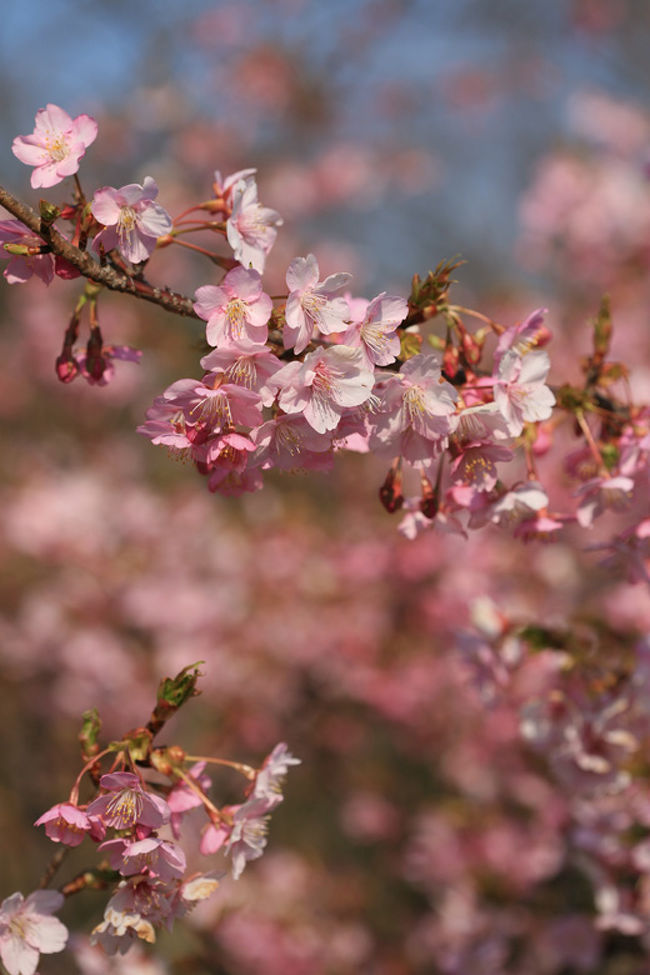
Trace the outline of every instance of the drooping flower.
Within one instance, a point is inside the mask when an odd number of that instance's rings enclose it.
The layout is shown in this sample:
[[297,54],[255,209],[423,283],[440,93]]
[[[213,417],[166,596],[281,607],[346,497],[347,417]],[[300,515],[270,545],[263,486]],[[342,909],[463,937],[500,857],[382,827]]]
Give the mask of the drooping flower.
[[332,444],[331,435],[318,434],[301,414],[280,415],[251,431],[251,437],[257,448],[251,463],[264,469],[275,468],[291,471],[306,470],[329,470],[334,460],[330,450]]
[[91,206],[91,211],[96,220],[106,227],[94,238],[93,247],[98,252],[101,245],[106,252],[116,248],[133,264],[146,260],[155,249],[157,238],[170,232],[172,228],[172,219],[165,209],[154,201],[158,194],[158,188],[154,178],[146,177],[143,184],[128,184],[120,188],[104,187],[95,193]]
[[226,274],[220,286],[205,285],[196,291],[194,309],[200,317],[207,321],[206,338],[211,346],[220,346],[225,343],[234,342],[244,345],[265,343],[268,336],[268,323],[272,309],[272,300],[262,289],[261,277],[257,271],[236,266]]
[[497,365],[506,352],[512,350],[522,357],[534,348],[539,348],[548,342],[551,336],[550,332],[544,324],[544,315],[548,312],[548,308],[537,308],[527,318],[514,326],[508,328],[500,335],[494,355],[494,360]]
[[200,360],[201,367],[210,372],[223,372],[227,382],[240,385],[261,395],[263,405],[272,405],[275,393],[268,388],[268,380],[282,367],[282,363],[265,344],[244,345],[234,342],[213,350]]
[[226,223],[228,241],[233,250],[235,258],[244,268],[252,268],[261,274],[264,269],[265,260],[277,237],[277,227],[282,225],[282,218],[275,210],[262,206],[258,201],[258,192],[255,178],[251,175],[239,180],[232,191],[232,212]]
[[344,272],[331,275],[319,283],[319,268],[315,255],[309,254],[306,258],[296,257],[290,264],[286,274],[286,282],[290,292],[287,299],[285,312],[286,324],[283,333],[284,348],[293,348],[296,354],[302,353],[311,340],[315,330],[325,335],[345,331],[349,313],[349,307],[345,298],[332,296],[351,279],[351,275]]
[[303,362],[292,362],[278,371],[269,382],[270,387],[279,389],[278,405],[287,413],[303,413],[306,420],[319,434],[336,428],[345,409],[361,405],[370,397],[374,381],[374,375],[367,365],[361,351],[340,345],[314,351],[306,356]]
[[164,882],[183,876],[186,866],[185,852],[176,844],[156,837],[148,837],[128,845],[123,854],[120,871],[125,877],[144,872],[157,877]]
[[137,913],[128,913],[116,910],[109,901],[104,913],[104,920],[93,929],[91,936],[91,944],[100,944],[107,954],[112,955],[116,953],[125,954],[131,947],[135,939],[141,939],[148,943],[155,943],[155,931],[151,922],[143,918]]
[[267,843],[267,836],[269,816],[268,814],[276,803],[270,803],[265,799],[254,798],[235,808],[233,816],[233,826],[225,847],[225,853],[232,858],[232,875],[235,880],[240,877],[248,861],[256,859],[262,856]]
[[74,847],[80,844],[87,832],[91,831],[92,825],[89,815],[71,803],[67,802],[57,804],[48,810],[34,822],[35,826],[43,825],[47,836],[54,842],[60,842],[67,846]]
[[280,801],[282,797],[282,785],[290,766],[301,764],[301,761],[289,752],[285,743],[281,741],[264,760],[262,767],[257,774],[251,796],[256,799],[264,799],[271,803]]
[[107,790],[106,794],[99,797],[89,804],[87,810],[88,816],[98,816],[106,826],[121,830],[133,828],[137,825],[157,829],[170,819],[170,810],[165,800],[151,792],[145,792],[137,775],[126,772],[104,774],[100,780],[101,788]]
[[35,975],[40,953],[55,953],[64,949],[68,938],[68,931],[63,923],[51,915],[61,907],[64,901],[63,895],[54,890],[39,890],[25,898],[18,892],[5,899],[0,906],[0,958],[9,975]]
[[73,119],[60,107],[50,103],[45,109],[41,109],[36,113],[34,133],[27,136],[19,136],[14,139],[12,146],[13,153],[20,161],[35,168],[31,176],[31,187],[36,188],[48,188],[58,184],[67,177],[77,172],[79,168],[79,162],[87,147],[95,140],[98,128],[95,120],[88,115],[82,114]]

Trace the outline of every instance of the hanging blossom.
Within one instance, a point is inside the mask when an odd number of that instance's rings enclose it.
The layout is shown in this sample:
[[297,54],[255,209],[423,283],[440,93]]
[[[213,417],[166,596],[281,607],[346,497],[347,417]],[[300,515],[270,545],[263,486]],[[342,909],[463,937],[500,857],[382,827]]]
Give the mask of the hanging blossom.
[[255,270],[236,267],[227,273],[219,286],[205,285],[196,290],[194,309],[199,316],[207,321],[206,338],[211,347],[233,342],[244,345],[265,343],[268,337],[268,323],[272,310],[272,300],[262,289],[261,275]]
[[98,129],[97,122],[90,116],[83,114],[73,119],[59,106],[49,103],[46,108],[37,111],[34,131],[31,135],[15,137],[12,146],[13,154],[22,162],[35,168],[31,176],[31,187],[36,188],[48,188],[58,184],[67,177],[76,173],[79,168],[79,162],[86,150],[96,138]]
[[246,268],[252,268],[261,274],[264,269],[266,256],[270,251],[277,237],[276,227],[281,226],[283,222],[281,217],[275,210],[262,206],[258,201],[258,192],[256,182],[251,174],[237,182],[232,192],[232,212],[226,223],[227,239],[234,252],[235,259]]
[[168,234],[172,228],[172,219],[165,209],[154,201],[159,191],[154,178],[146,177],[143,184],[127,184],[119,189],[104,187],[95,193],[91,206],[91,211],[96,220],[106,227],[94,238],[93,247],[99,252],[100,244],[106,252],[116,248],[132,263],[138,263],[147,259],[155,248],[158,237]]
[[283,333],[284,348],[293,348],[296,354],[301,353],[311,341],[315,330],[326,335],[346,330],[349,312],[349,305],[344,297],[333,298],[333,295],[350,281],[351,275],[345,272],[331,275],[321,282],[318,263],[314,255],[310,253],[306,258],[298,257],[291,262],[286,274],[286,282],[290,292],[287,299],[285,313],[286,323]]
[[0,904],[0,958],[9,975],[35,975],[41,953],[55,953],[63,950],[68,940],[68,931],[61,921],[51,915],[61,907],[64,902],[64,896],[57,891],[47,890],[39,890],[24,898],[21,893],[14,893]]
[[103,775],[100,780],[101,788],[107,790],[105,794],[92,801],[87,808],[87,816],[100,818],[105,826],[122,830],[142,826],[152,829],[157,829],[169,820],[171,812],[165,800],[149,792],[145,792],[137,775],[127,772],[118,772]]

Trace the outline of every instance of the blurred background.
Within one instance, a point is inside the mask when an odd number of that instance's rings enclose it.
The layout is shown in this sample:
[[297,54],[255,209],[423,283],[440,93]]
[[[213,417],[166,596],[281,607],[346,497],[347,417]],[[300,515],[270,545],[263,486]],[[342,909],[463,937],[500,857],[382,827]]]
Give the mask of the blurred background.
[[[360,456],[340,460],[334,474],[272,477],[262,493],[236,500],[212,497],[192,468],[177,464],[134,432],[153,396],[179,376],[198,376],[202,328],[118,295],[100,296],[104,341],[143,348],[142,364],[119,363],[115,381],[105,388],[57,384],[53,368],[80,284],[58,280],[0,287],[2,578],[0,585],[0,824],[5,847],[2,895],[34,889],[53,847],[29,825],[46,808],[67,796],[77,769],[76,735],[82,710],[98,705],[108,738],[146,720],[159,678],[203,659],[204,692],[167,731],[188,750],[256,763],[281,739],[304,761],[289,777],[286,801],[273,818],[268,853],[151,952],[105,962],[79,938],[75,959],[81,973],[174,971],[188,954],[197,972],[316,975],[433,973],[538,975],[646,972],[643,943],[594,928],[592,891],[579,870],[566,797],[545,764],[528,752],[518,733],[520,698],[489,699],[477,689],[476,632],[498,632],[501,619],[579,625],[611,654],[625,654],[650,624],[650,598],[573,542],[523,549],[495,528],[470,539],[427,535],[408,543],[377,503],[382,465]],[[98,118],[100,134],[81,164],[85,192],[155,177],[163,205],[174,214],[211,195],[214,172],[257,166],[261,200],[285,218],[268,265],[268,292],[279,293],[290,259],[314,251],[324,274],[351,270],[355,295],[408,294],[411,276],[460,255],[456,296],[509,326],[542,305],[557,348],[556,379],[570,378],[587,346],[586,322],[609,291],[615,322],[614,352],[633,364],[631,387],[640,393],[650,384],[648,310],[650,119],[650,7],[642,0],[455,0],[294,0],[6,1],[0,31],[2,184],[33,206],[39,198],[9,147],[14,135],[31,133],[34,113],[48,102]],[[187,294],[216,280],[212,265],[171,247],[155,256],[149,277]],[[87,931],[101,919],[105,895],[94,894],[64,908],[65,922]],[[215,775],[215,797],[233,800],[233,779]],[[45,194],[59,204],[71,190],[63,183]],[[41,970],[71,970],[53,956]],[[85,865],[81,850],[64,871]]]

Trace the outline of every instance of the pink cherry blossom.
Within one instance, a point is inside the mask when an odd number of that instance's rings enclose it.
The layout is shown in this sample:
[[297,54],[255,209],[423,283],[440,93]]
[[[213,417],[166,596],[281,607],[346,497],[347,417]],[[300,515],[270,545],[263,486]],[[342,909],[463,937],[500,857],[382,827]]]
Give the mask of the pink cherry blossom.
[[256,451],[251,463],[264,469],[273,468],[290,471],[309,470],[329,470],[334,460],[329,452],[332,444],[330,435],[317,433],[302,414],[279,415],[251,431],[251,438],[256,445]]
[[220,286],[203,286],[196,291],[194,309],[200,317],[207,321],[206,338],[211,346],[221,346],[226,343],[236,342],[242,345],[260,343],[265,343],[268,336],[268,323],[272,309],[272,299],[263,292],[261,277],[255,270],[236,267],[227,273]]
[[407,361],[402,367],[399,374],[382,382],[379,392],[381,400],[379,411],[373,419],[373,436],[370,444],[373,448],[399,454],[409,461],[428,460],[446,446],[448,434],[453,432],[457,421],[455,415],[457,395],[455,389],[445,381],[441,380],[441,360],[438,354],[418,354]]
[[64,901],[63,895],[54,890],[38,890],[24,899],[22,893],[15,893],[0,903],[0,958],[9,975],[35,975],[40,953],[55,953],[64,949],[68,938],[68,931],[61,921],[51,915],[63,905]]
[[508,423],[508,431],[511,436],[518,436],[523,429],[524,423],[545,420],[551,416],[552,408],[555,403],[555,396],[545,383],[550,365],[548,355],[544,351],[530,352],[522,357],[514,350],[508,350],[499,361],[497,377],[494,386],[494,401]]
[[580,487],[576,493],[582,497],[576,513],[577,520],[583,528],[590,528],[595,520],[606,510],[622,511],[630,506],[634,485],[634,479],[621,475],[611,477],[598,477],[591,479]]
[[496,524],[507,524],[516,526],[520,521],[534,517],[548,505],[548,497],[538,482],[529,481],[519,485],[506,493],[493,504],[488,513],[489,520]]
[[282,218],[275,210],[262,206],[258,201],[258,192],[255,180],[250,176],[238,181],[232,193],[232,212],[226,224],[228,242],[232,248],[236,259],[244,268],[252,268],[260,273],[264,270],[265,260],[275,241],[277,234],[276,228],[282,224]]
[[44,825],[47,836],[54,842],[60,842],[73,848],[81,843],[86,833],[91,830],[92,824],[87,814],[71,803],[67,802],[54,805],[35,821],[34,826]]
[[142,351],[129,346],[103,345],[101,349],[101,357],[103,361],[103,368],[99,377],[90,372],[87,365],[88,361],[87,351],[84,351],[74,355],[74,360],[81,376],[91,385],[106,386],[111,382],[115,375],[114,360],[125,361],[139,363],[142,357]]
[[271,406],[275,395],[268,385],[268,380],[282,367],[282,363],[265,344],[243,345],[233,342],[212,351],[200,359],[201,366],[207,371],[224,373],[227,382],[242,386],[260,394],[263,405]]
[[148,837],[127,845],[123,855],[120,871],[125,877],[146,871],[150,876],[155,876],[164,882],[183,876],[186,866],[185,852],[176,844],[156,837]]
[[497,365],[506,352],[513,350],[522,357],[534,348],[539,348],[550,340],[550,333],[544,324],[544,315],[548,312],[548,308],[539,308],[534,311],[524,320],[516,325],[506,329],[499,338],[495,352],[494,360]]
[[267,835],[269,818],[268,814],[276,803],[271,803],[264,798],[252,798],[242,805],[236,807],[233,816],[233,826],[225,847],[225,853],[232,858],[232,875],[235,880],[240,877],[248,861],[256,859],[262,856],[267,843]]
[[303,413],[306,420],[319,434],[336,428],[344,411],[348,408],[360,405],[370,397],[375,376],[367,366],[361,350],[352,349],[346,346],[335,346],[310,352],[302,362],[292,362],[278,371],[271,379],[270,385],[279,389],[278,405],[287,413]]
[[119,189],[104,187],[95,193],[91,206],[91,211],[96,220],[106,227],[94,238],[93,248],[99,252],[100,245],[106,253],[116,247],[132,264],[146,261],[155,248],[157,238],[170,232],[172,228],[172,219],[165,209],[154,201],[159,191],[154,178],[146,177],[143,184],[127,184]]
[[300,760],[295,757],[289,752],[285,743],[281,741],[264,760],[262,767],[257,774],[251,794],[251,798],[258,799],[264,799],[271,803],[282,801],[282,786],[290,766],[301,764]]
[[454,480],[471,485],[481,491],[490,491],[496,484],[498,476],[497,462],[512,460],[513,455],[512,451],[505,447],[483,442],[478,443],[472,442],[464,445],[461,452],[452,463],[451,472]]
[[104,920],[93,929],[91,936],[91,944],[99,944],[107,954],[112,955],[116,953],[125,954],[132,946],[135,939],[139,939],[149,943],[155,943],[155,932],[153,924],[134,911],[129,913],[117,910],[110,901],[104,912]]
[[87,815],[99,817],[106,826],[121,830],[131,829],[139,825],[156,830],[170,819],[170,810],[165,800],[151,792],[145,792],[138,777],[134,773],[121,772],[103,775],[100,780],[101,788],[107,790],[107,794],[100,796],[87,806]]
[[214,191],[216,196],[222,198],[228,205],[232,206],[232,199],[235,188],[240,181],[246,182],[254,179],[257,172],[257,168],[247,168],[236,172],[226,177],[222,177],[219,170],[215,170],[214,175]]
[[385,366],[394,361],[400,350],[400,340],[395,331],[407,315],[408,305],[405,299],[387,295],[384,291],[372,300],[367,306],[361,320],[351,326],[345,336],[345,343],[352,346],[360,345],[372,365]]
[[46,108],[38,111],[35,118],[35,129],[31,135],[15,137],[12,146],[13,154],[22,162],[35,168],[31,176],[31,184],[33,188],[50,188],[78,171],[80,158],[85,154],[86,149],[95,140],[98,128],[95,120],[88,115],[82,114],[73,119],[61,108],[53,104],[48,104]]
[[296,354],[301,353],[311,341],[315,330],[325,335],[345,331],[350,308],[344,297],[333,298],[334,293],[347,284],[351,277],[349,273],[340,273],[331,275],[319,283],[319,267],[314,254],[309,254],[306,258],[296,257],[290,264],[286,274],[286,282],[290,292],[287,299],[285,313],[286,323],[283,333],[284,348],[293,348]]

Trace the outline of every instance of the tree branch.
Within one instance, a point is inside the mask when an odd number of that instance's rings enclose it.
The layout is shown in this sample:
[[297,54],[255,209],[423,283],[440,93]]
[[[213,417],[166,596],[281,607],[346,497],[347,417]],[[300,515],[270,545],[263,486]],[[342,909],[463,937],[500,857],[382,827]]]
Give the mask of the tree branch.
[[200,320],[193,308],[193,303],[190,298],[166,288],[157,288],[144,281],[135,279],[112,268],[100,265],[91,255],[74,246],[52,227],[43,223],[40,216],[31,208],[13,197],[7,190],[0,186],[0,204],[20,221],[48,244],[52,253],[65,259],[85,277],[114,291],[130,294],[137,298],[153,303],[166,310],[180,315]]

